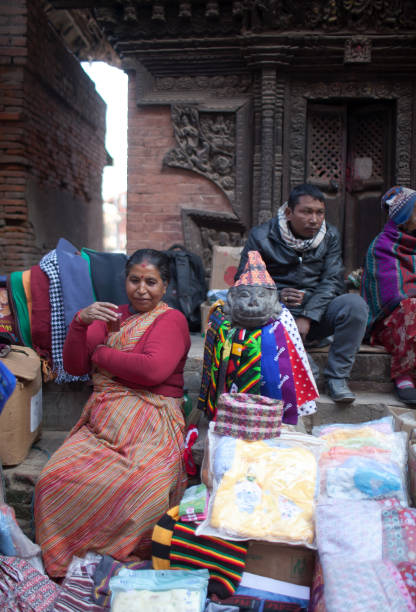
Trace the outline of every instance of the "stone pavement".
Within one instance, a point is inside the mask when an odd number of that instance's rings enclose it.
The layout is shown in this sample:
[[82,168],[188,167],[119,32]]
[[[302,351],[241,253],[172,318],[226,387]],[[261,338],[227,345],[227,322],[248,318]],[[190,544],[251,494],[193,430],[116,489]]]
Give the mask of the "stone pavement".
[[[84,384],[55,385],[51,383],[44,385],[44,406],[43,429],[41,437],[34,445],[25,461],[14,467],[3,467],[7,503],[14,507],[19,523],[27,535],[32,535],[32,508],[33,490],[39,474],[51,454],[60,446],[70,429],[78,418],[83,406],[91,391],[91,387]],[[322,392],[317,402],[318,410],[316,414],[304,419],[306,429],[309,433],[314,425],[330,422],[360,422],[380,418],[388,413],[387,405],[406,406],[392,394],[392,386],[389,380],[389,371],[390,357],[383,352],[366,347],[362,347],[354,365],[351,378],[351,386],[357,394],[357,400],[351,405],[337,405]],[[192,345],[185,368],[185,386],[195,407],[199,391],[204,341],[200,334],[192,334]],[[322,371],[325,362],[327,348],[312,351],[314,359]]]

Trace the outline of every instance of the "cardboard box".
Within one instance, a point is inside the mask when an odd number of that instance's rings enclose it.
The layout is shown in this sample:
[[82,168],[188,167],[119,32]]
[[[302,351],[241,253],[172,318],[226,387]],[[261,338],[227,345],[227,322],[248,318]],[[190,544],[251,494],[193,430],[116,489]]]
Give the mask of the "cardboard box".
[[234,284],[234,277],[237,271],[243,246],[236,247],[215,245],[213,248],[211,277],[209,285],[209,290],[223,289],[227,289]]
[[32,444],[40,435],[42,416],[42,385],[40,360],[36,352],[28,347],[12,347],[24,352],[11,352],[1,360],[17,378],[16,388],[6,403],[0,415],[0,459],[3,465],[16,465],[22,462],[26,457]]
[[416,438],[416,411],[413,409],[404,408],[397,406],[387,406],[390,413],[394,418],[394,427],[395,431],[405,431],[408,435],[409,439]]
[[313,579],[316,551],[305,547],[274,543],[263,541],[249,540],[245,571],[250,573],[304,586],[311,587]]

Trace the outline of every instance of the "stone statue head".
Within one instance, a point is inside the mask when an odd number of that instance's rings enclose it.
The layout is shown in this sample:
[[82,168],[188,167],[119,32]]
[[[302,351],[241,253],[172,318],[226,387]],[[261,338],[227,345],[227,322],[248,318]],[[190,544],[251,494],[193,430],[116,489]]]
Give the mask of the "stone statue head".
[[234,326],[250,329],[258,328],[267,324],[270,320],[279,318],[282,309],[275,284],[270,276],[260,255],[257,251],[249,251],[247,263],[242,275],[228,292],[224,312]]

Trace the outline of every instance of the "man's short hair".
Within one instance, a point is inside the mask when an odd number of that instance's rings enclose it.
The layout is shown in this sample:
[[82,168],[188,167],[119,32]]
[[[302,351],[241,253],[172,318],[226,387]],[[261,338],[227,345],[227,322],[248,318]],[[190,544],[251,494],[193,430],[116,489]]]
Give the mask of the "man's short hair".
[[305,195],[310,196],[315,199],[325,204],[326,202],[324,194],[315,186],[311,184],[306,183],[297,186],[291,190],[288,200],[288,207],[293,211],[295,207],[299,202],[299,198]]

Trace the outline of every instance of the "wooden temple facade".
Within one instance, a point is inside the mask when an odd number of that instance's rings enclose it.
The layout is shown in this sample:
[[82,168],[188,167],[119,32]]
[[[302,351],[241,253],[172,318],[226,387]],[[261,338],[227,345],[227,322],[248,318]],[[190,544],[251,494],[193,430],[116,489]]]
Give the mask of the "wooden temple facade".
[[[294,185],[307,181],[318,185],[327,196],[329,220],[337,225],[343,237],[344,259],[348,272],[360,266],[368,244],[386,221],[380,207],[380,195],[393,184],[416,187],[416,5],[414,0],[191,0],[104,0],[99,3],[88,0],[51,0],[55,13],[77,11],[89,15],[121,60],[121,66],[128,72],[130,81],[129,134],[128,243],[130,252],[152,235],[153,246],[166,248],[170,235],[202,255],[208,267],[212,244],[241,244],[249,228],[272,217]],[[149,186],[149,179],[158,186],[158,196]],[[151,233],[151,222],[158,224],[159,233]]]

